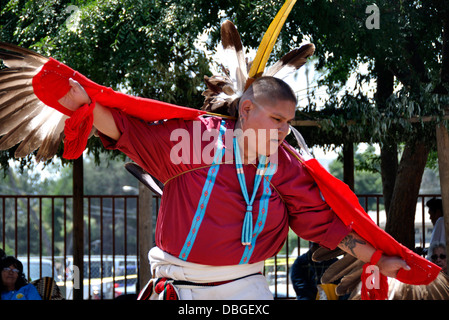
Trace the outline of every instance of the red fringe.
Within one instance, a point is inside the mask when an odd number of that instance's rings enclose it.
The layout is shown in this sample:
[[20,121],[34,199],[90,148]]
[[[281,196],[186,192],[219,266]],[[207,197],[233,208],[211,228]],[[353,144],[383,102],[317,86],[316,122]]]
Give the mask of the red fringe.
[[[380,273],[380,272],[376,265],[382,255],[382,251],[378,250],[373,254],[370,262],[365,264],[363,267],[363,271],[361,277],[362,284],[361,293],[361,300],[386,300],[388,297],[388,281],[387,277]],[[375,266],[374,270],[366,270],[370,266]],[[377,270],[377,272],[374,271]]]
[[87,104],[81,107],[74,112],[70,118],[65,121],[65,126],[64,131],[65,135],[64,142],[64,150],[63,157],[66,159],[76,159],[80,157],[84,151],[86,147],[89,136],[92,129],[93,123],[93,110],[95,106],[95,101],[92,101],[89,105]]

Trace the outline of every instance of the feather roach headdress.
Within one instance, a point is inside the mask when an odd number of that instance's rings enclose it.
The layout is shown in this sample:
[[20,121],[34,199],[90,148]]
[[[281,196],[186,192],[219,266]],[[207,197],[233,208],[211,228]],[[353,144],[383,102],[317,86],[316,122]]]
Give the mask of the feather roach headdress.
[[205,81],[208,88],[202,93],[205,97],[205,101],[202,109],[208,111],[225,115],[236,116],[239,100],[243,93],[251,84],[255,79],[264,76],[268,76],[277,77],[283,79],[304,65],[309,57],[314,53],[315,48],[313,44],[307,44],[291,51],[280,59],[279,61],[269,68],[266,67],[267,62],[280,31],[287,17],[296,1],[286,1],[270,25],[261,42],[256,54],[254,61],[248,62],[246,58],[240,36],[234,24],[229,21],[225,21],[221,27],[221,40],[224,52],[225,65],[220,66],[224,74],[209,77],[205,75]]

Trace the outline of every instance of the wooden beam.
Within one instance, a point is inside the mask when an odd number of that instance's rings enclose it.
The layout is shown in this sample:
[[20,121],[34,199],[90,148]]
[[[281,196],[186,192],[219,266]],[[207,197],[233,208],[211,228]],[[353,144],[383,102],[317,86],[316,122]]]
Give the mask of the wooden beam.
[[[318,119],[316,120],[293,120],[291,123],[292,126],[297,127],[321,127],[320,123],[326,120],[327,119]],[[423,116],[421,117],[413,117],[407,120],[407,121],[411,123],[426,122],[437,121],[439,118],[435,116]],[[354,120],[348,120],[345,125],[355,125],[357,122]],[[446,115],[440,118],[442,120],[449,120],[449,115]]]
[[[449,136],[447,128],[443,124],[439,124],[436,128],[437,147],[438,155],[438,159],[440,180],[442,201],[444,220],[446,243],[447,244],[449,243]],[[446,245],[446,253],[449,254],[449,246]]]

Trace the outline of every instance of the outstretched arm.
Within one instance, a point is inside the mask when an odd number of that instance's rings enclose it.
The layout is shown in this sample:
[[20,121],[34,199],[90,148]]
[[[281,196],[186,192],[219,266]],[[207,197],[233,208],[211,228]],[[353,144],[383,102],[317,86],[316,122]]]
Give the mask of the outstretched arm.
[[[339,248],[352,255],[358,259],[365,262],[369,262],[372,256],[376,250],[366,241],[355,232],[351,232],[343,239],[339,245]],[[387,256],[383,253],[377,265],[381,273],[386,276],[391,277],[396,277],[397,273],[400,269],[410,270],[410,268],[405,261],[398,257],[391,256]]]
[[[105,107],[98,103],[97,102],[93,112],[94,120],[94,126],[101,132],[112,139],[117,140],[120,138],[121,134],[116,125],[111,112],[107,107]],[[59,103],[68,109],[74,111],[76,110],[85,104],[90,104],[91,100],[81,85],[76,81],[70,78],[69,81],[71,88],[65,96],[59,100]]]

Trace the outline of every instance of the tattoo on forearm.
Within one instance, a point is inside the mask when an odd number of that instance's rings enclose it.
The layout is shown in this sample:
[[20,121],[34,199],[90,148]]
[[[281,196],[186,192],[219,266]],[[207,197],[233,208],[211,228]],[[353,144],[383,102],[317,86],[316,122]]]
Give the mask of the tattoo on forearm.
[[354,238],[352,235],[347,235],[342,241],[341,243],[349,249],[355,257],[355,253],[353,249],[355,248],[357,244],[365,244],[367,243],[362,240]]

